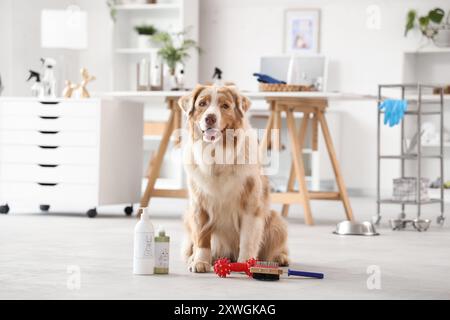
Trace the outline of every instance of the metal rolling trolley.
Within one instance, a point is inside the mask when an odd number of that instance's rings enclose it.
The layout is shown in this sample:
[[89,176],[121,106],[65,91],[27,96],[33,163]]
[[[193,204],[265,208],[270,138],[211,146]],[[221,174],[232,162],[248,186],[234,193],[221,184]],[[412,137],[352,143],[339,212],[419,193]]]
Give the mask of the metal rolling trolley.
[[[444,151],[443,144],[444,122],[444,103],[443,88],[439,86],[420,84],[391,84],[391,85],[378,85],[378,105],[377,128],[377,214],[373,219],[374,224],[379,224],[381,217],[381,204],[401,204],[401,212],[398,218],[391,220],[391,225],[394,230],[405,228],[408,223],[412,224],[416,230],[421,231],[427,230],[430,224],[430,220],[421,218],[421,206],[428,204],[440,204],[440,214],[437,218],[437,223],[441,226],[444,222],[444,191],[442,182],[440,188],[440,199],[421,200],[421,180],[422,176],[421,165],[423,160],[428,159],[438,159],[440,162],[440,172],[441,182],[444,181]],[[401,155],[385,155],[381,154],[381,114],[385,113],[378,108],[383,100],[383,89],[397,89],[401,90],[401,99],[406,99],[405,90],[417,89],[417,98],[407,99],[410,106],[417,106],[413,109],[409,108],[405,113],[405,117],[401,122]],[[390,199],[381,199],[380,194],[381,168],[381,159],[398,159],[401,163],[401,177],[405,179],[405,162],[408,160],[415,160],[417,168],[415,177],[416,187],[415,201],[406,201]],[[422,118],[429,115],[438,115],[440,118],[440,137],[439,154],[422,154],[422,148],[421,135],[420,131],[422,126]],[[417,128],[417,153],[406,153],[404,144],[405,128],[404,122],[409,115],[416,116]],[[415,219],[407,219],[405,212],[405,205],[417,205],[417,215]],[[424,91],[433,89],[439,92],[436,99],[423,99]],[[431,105],[437,106],[437,108],[430,108]]]

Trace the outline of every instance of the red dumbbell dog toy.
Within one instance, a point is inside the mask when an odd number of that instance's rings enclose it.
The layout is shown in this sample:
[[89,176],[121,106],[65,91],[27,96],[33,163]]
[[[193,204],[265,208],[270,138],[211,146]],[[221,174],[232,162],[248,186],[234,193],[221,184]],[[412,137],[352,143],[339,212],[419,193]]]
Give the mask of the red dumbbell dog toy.
[[232,272],[244,272],[250,277],[252,277],[252,273],[250,272],[250,268],[254,266],[256,264],[256,260],[252,258],[248,260],[244,263],[231,263],[229,259],[227,258],[221,258],[217,260],[216,261],[214,265],[214,271],[219,277],[223,277],[224,278]]

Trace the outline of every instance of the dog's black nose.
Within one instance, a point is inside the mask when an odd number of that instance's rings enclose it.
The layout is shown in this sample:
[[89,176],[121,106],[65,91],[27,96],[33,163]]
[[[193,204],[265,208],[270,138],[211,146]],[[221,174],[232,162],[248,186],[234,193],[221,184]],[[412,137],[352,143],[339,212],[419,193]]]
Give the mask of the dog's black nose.
[[216,122],[216,116],[213,114],[208,114],[205,119],[206,124],[209,126],[211,126],[215,124]]

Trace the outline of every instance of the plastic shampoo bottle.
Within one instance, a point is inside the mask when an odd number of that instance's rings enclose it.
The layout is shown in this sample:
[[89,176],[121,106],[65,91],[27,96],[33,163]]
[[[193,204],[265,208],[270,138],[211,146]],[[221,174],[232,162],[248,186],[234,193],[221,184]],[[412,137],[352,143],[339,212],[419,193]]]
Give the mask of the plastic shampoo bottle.
[[148,209],[146,208],[141,208],[140,211],[141,212],[140,221],[136,224],[134,232],[134,250],[133,273],[141,275],[153,274],[155,265],[155,245],[154,243],[155,235],[153,226],[149,218]]

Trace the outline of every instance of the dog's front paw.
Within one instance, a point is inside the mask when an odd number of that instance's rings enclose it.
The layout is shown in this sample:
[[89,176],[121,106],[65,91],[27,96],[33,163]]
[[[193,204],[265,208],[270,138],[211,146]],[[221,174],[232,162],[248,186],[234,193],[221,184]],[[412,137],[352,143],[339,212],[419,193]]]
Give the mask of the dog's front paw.
[[279,264],[279,266],[285,267],[289,266],[289,259],[287,254],[283,253],[277,257],[273,260]]
[[237,261],[241,263],[246,263],[249,259],[253,258],[256,259],[256,255],[257,254],[253,255],[246,253],[240,253],[240,254]]
[[197,273],[203,273],[210,272],[211,268],[211,264],[209,262],[201,261],[192,261],[189,265],[189,271]]

